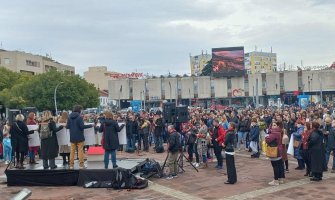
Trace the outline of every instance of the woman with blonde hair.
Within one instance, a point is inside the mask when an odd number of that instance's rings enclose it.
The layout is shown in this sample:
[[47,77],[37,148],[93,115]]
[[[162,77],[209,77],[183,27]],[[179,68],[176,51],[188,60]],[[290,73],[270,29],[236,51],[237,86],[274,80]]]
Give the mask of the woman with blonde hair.
[[24,117],[22,114],[18,114],[15,119],[16,120],[13,124],[10,129],[11,140],[12,144],[12,148],[15,153],[17,163],[16,164],[15,168],[24,169],[25,167],[23,166],[24,156],[25,154],[28,150],[28,135],[34,133],[34,130],[28,131],[28,127],[27,126],[23,121],[24,121]]
[[[60,147],[59,152],[63,159],[63,166],[67,165],[68,163],[69,165],[70,157],[70,146],[68,145],[61,145],[60,144],[59,149]],[[65,127],[68,119],[68,114],[69,116],[68,112],[62,112],[61,117],[58,119],[58,123],[64,125]],[[67,157],[67,161],[66,159]]]
[[55,163],[55,159],[58,155],[59,147],[58,148],[58,143],[56,133],[57,132],[63,128],[63,126],[56,127],[56,124],[50,111],[44,111],[42,117],[42,122],[39,126],[39,131],[41,139],[41,157],[43,160],[43,168],[46,169],[50,168],[53,169],[57,168],[57,166]]

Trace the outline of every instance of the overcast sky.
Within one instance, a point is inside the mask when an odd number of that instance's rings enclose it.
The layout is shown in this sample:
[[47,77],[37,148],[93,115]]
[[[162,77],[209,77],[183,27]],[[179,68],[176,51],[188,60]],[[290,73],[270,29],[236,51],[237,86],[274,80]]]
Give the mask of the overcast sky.
[[203,50],[211,54],[211,48],[237,46],[245,46],[245,52],[253,51],[257,45],[258,50],[270,51],[271,45],[278,58],[278,64],[285,63],[295,65],[300,65],[302,59],[304,65],[330,65],[335,59],[335,0],[163,0],[59,0],[55,1],[35,0],[2,0],[0,7],[0,40],[4,49],[13,50],[20,50],[42,55],[51,54],[54,59],[62,63],[75,66],[77,73],[82,74],[89,66],[102,65],[108,66],[109,70],[121,72],[142,72],[152,74],[165,74],[169,71],[174,74],[190,73],[189,54],[199,54]]

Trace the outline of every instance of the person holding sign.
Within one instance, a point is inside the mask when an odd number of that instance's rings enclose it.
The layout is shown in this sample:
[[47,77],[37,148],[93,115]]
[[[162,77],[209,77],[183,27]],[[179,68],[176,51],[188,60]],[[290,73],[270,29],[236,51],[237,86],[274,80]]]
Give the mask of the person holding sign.
[[[38,146],[29,146],[29,152],[28,152],[30,160],[29,159],[29,164],[39,164],[35,161],[35,157],[38,152],[40,147]],[[26,123],[28,125],[38,125],[37,121],[35,120],[36,116],[37,115],[33,112],[30,112],[28,115],[28,117]]]
[[94,127],[91,125],[84,125],[84,122],[82,117],[81,116],[82,106],[78,105],[74,106],[73,111],[70,115],[67,122],[66,128],[69,129],[70,133],[71,152],[70,153],[70,169],[74,169],[74,157],[76,149],[77,147],[78,151],[79,162],[79,166],[82,170],[84,167],[84,153],[83,148],[85,143],[84,130],[85,129]]
[[42,118],[42,122],[39,126],[39,130],[41,141],[41,157],[43,160],[43,168],[46,169],[56,169],[57,167],[55,164],[55,159],[58,155],[59,148],[57,138],[56,132],[57,132],[62,129],[63,129],[63,126],[56,127],[56,124],[50,111],[44,111],[43,114]]
[[[69,164],[70,160],[70,146],[65,144],[66,145],[61,145],[59,146],[60,148],[59,152],[63,159],[63,164],[64,166],[68,164]],[[61,115],[60,119],[59,117],[58,123],[62,124],[66,124],[66,123],[68,119],[68,112],[63,112]]]
[[118,132],[119,132],[123,129],[124,125],[124,124],[119,127],[118,123],[114,120],[113,119],[113,114],[110,112],[106,112],[105,115],[105,119],[103,124],[101,124],[99,132],[103,132],[103,134],[102,145],[105,150],[104,159],[105,169],[108,169],[109,161],[109,155],[111,155],[112,165],[113,163],[113,168],[117,168],[118,167],[116,163],[116,151],[119,147],[119,143]]

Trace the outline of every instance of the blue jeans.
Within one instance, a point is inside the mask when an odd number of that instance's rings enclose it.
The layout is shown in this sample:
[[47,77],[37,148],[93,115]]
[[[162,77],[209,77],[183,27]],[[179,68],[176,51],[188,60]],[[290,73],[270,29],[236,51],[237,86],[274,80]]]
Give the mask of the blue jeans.
[[7,161],[11,161],[12,159],[12,150],[11,146],[4,146],[4,160]]
[[325,157],[326,161],[326,165],[328,166],[329,158],[330,158],[330,154],[333,150],[333,162],[332,169],[335,170],[335,154],[334,149],[328,149],[327,148]]
[[108,169],[109,162],[109,158],[111,154],[112,165],[113,163],[113,169],[116,165],[116,150],[112,150],[108,151],[106,150],[104,155],[104,159],[105,169]]
[[238,132],[238,139],[237,148],[240,149],[241,141],[243,141],[243,143],[245,146],[245,148],[248,148],[246,141],[247,135],[248,132]]
[[163,140],[162,136],[157,136],[159,137],[155,137],[155,147],[158,147],[163,146]]
[[134,149],[135,148],[134,143],[135,139],[134,141],[134,137],[127,137],[127,142],[126,151],[128,151],[130,149]]

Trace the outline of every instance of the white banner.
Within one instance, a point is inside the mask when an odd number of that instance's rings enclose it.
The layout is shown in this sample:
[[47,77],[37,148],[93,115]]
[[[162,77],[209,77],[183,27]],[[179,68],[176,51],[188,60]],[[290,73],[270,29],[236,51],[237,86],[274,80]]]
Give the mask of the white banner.
[[[85,145],[95,145],[96,143],[95,134],[94,127],[90,127],[92,128],[84,129]],[[84,124],[87,125],[94,125],[92,124]]]
[[294,155],[294,146],[293,148],[294,143],[293,134],[291,134],[291,136],[288,148],[287,153],[291,155]]
[[[120,145],[124,145],[127,144],[126,129],[126,127],[122,127],[124,128],[119,132],[118,133],[119,143]],[[120,126],[125,123],[118,123],[119,127]]]
[[[40,138],[38,131],[34,131],[34,133],[33,134],[29,134],[28,137],[28,146],[30,147],[39,146],[41,145]],[[37,125],[27,125],[29,131],[34,130],[38,130],[39,126]]]
[[61,125],[65,127],[56,133],[58,142],[58,145],[66,145],[70,146],[70,137],[69,130],[67,130],[65,126],[67,125],[65,124],[57,124],[57,128],[58,127]]

